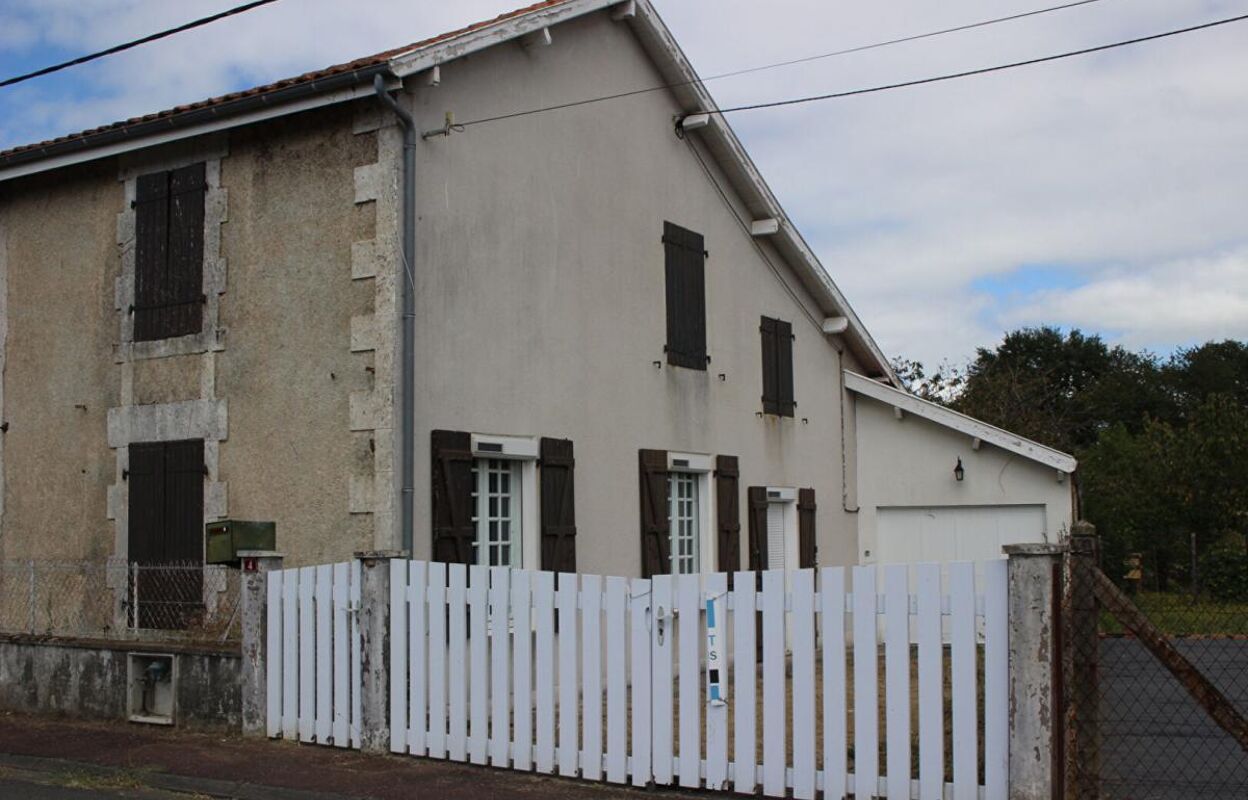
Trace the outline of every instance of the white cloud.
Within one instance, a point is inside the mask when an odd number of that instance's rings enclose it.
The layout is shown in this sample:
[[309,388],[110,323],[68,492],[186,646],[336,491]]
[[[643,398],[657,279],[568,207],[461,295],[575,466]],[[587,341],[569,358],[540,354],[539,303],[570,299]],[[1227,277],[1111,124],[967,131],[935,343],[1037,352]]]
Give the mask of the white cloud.
[[[1060,321],[1162,349],[1208,337],[1245,334],[1243,274],[1248,238],[1242,219],[1248,197],[1248,110],[1241,76],[1248,73],[1248,48],[1240,47],[1248,22],[1101,54],[942,84],[810,105],[734,115],[731,120],[773,188],[887,352],[933,361],[963,358],[1000,338],[1002,327]],[[35,81],[0,99],[0,144],[16,144],[174,105],[368,54],[502,13],[528,0],[376,1],[286,0],[77,70],[72,102]],[[710,83],[722,105],[851,89],[1043,55],[1230,16],[1239,8],[1229,0],[1104,0],[1098,3],[978,30]],[[897,0],[891,3],[835,4],[817,0],[653,0],[696,66],[707,75],[1038,8],[1041,0]],[[0,46],[26,54],[35,44],[85,52],[225,8],[236,0],[163,3],[151,0],[87,4],[76,0],[9,0],[0,13]],[[1010,304],[973,288],[985,276],[1005,276],[1027,264],[1061,264],[1080,288],[1042,292],[1030,302]]]

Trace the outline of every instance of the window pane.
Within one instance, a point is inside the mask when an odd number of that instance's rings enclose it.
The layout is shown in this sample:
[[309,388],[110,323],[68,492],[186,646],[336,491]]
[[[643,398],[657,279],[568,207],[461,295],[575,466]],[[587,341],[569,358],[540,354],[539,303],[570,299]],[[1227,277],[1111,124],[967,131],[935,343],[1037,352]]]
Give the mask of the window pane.
[[474,563],[491,566],[518,566],[519,540],[521,530],[519,513],[520,463],[498,459],[475,459],[474,464],[474,525],[476,529]]
[[697,573],[699,566],[698,475],[689,473],[670,473],[669,478],[669,524],[671,536],[671,572],[684,574]]

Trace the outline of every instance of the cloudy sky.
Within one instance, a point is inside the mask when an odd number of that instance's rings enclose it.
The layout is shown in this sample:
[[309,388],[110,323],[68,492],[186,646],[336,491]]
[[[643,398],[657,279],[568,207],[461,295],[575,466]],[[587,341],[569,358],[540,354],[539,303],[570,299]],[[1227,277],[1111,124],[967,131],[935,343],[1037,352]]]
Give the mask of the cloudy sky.
[[[1018,326],[1046,323],[1098,332],[1111,341],[1164,353],[1212,338],[1248,338],[1248,25],[1247,21],[1106,53],[953,82],[789,108],[732,115],[731,121],[782,202],[887,353],[925,360],[959,362]],[[299,73],[425,37],[510,10],[528,0],[283,0],[270,6],[82,67],[0,90],[0,149]],[[1101,0],[1087,5],[1001,25],[709,83],[723,106],[865,87],[1035,57],[1248,13],[1245,0]],[[895,0],[884,4],[820,0],[652,0],[704,77],[1054,5],[1061,0]],[[0,0],[0,78],[76,56],[236,5],[240,0]]]

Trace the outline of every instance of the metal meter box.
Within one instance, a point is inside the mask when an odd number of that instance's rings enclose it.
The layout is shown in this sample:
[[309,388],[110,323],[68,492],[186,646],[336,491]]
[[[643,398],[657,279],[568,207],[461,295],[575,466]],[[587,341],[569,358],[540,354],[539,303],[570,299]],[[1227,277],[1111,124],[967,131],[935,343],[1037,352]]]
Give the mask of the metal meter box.
[[238,552],[249,550],[276,550],[276,522],[224,520],[210,523],[206,525],[206,562],[214,564],[233,563],[238,561]]

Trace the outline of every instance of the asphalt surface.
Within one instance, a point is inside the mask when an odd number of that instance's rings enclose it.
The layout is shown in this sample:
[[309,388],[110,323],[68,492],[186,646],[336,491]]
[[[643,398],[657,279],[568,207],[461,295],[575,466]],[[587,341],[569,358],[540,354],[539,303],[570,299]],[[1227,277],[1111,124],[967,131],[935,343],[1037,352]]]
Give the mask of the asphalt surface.
[[[1102,750],[1101,754],[1102,794],[1103,800],[1243,800],[1248,797],[1248,755],[1232,737],[1215,724],[1179,682],[1167,671],[1137,639],[1105,638],[1100,644]],[[1243,713],[1248,714],[1248,640],[1178,639],[1174,644]]]

